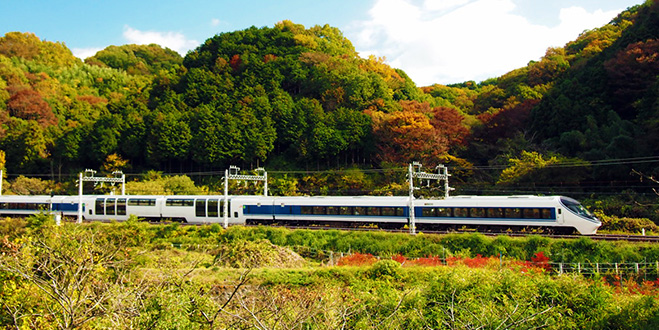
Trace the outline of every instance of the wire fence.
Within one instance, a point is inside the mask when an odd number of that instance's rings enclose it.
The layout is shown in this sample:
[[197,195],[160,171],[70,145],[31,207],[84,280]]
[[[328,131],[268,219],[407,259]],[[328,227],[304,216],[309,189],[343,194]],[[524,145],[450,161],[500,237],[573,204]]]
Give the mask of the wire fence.
[[[659,261],[629,262],[541,262],[535,263],[529,260],[528,265],[544,269],[547,273],[553,275],[576,274],[587,276],[611,276],[611,275],[641,278],[648,280],[654,280],[659,279]],[[303,257],[309,259],[319,262],[323,265],[334,266],[338,264],[340,259],[351,256],[360,252],[348,251],[335,251],[312,248],[307,246],[287,246],[293,251]],[[191,244],[171,243],[171,246],[175,248],[195,250],[203,249],[207,251],[219,247],[219,244]],[[437,266],[448,266],[456,264],[455,259],[460,263],[460,258],[449,256],[438,256],[433,258]],[[489,257],[489,259],[498,259],[500,268],[505,268],[512,259],[504,256],[497,257]],[[375,260],[394,260],[394,255],[382,256],[367,254],[372,256]],[[409,264],[414,264],[414,261],[428,258],[406,258]]]

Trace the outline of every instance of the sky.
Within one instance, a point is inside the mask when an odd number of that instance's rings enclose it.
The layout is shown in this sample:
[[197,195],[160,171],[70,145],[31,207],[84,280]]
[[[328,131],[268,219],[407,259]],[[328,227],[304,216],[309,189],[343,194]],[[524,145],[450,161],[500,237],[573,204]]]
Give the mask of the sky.
[[111,45],[155,43],[179,52],[182,56],[216,34],[256,27],[271,26],[282,20],[290,20],[306,27],[329,24],[340,29],[363,58],[373,55],[385,58],[387,64],[405,71],[418,86],[457,83],[471,80],[478,81],[499,76],[541,58],[549,47],[561,47],[578,37],[583,31],[603,26],[625,9],[644,2],[640,0],[326,0],[322,1],[312,0],[185,0],[0,0],[0,35],[13,31],[30,32],[44,40],[62,42],[78,57],[84,59]]

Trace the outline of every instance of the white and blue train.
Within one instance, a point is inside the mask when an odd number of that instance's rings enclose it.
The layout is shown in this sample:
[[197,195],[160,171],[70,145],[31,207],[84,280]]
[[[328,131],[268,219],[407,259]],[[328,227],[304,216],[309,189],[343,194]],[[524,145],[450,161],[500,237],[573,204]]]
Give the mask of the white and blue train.
[[[226,200],[224,195],[184,195],[161,196],[135,195],[83,195],[82,200],[82,216],[86,221],[103,220],[127,220],[130,214],[149,221],[171,220],[192,223],[224,223],[225,219],[229,225],[244,224],[269,224],[357,226],[375,225],[381,228],[402,228],[410,224],[409,197],[381,197],[377,196],[327,197],[229,196]],[[414,199],[414,222],[419,229],[451,229],[474,228],[485,231],[496,230],[544,229],[550,232],[563,233],[577,232],[584,235],[593,235],[602,224],[576,200],[562,196],[456,196],[443,199]],[[11,196],[0,196],[0,216],[25,216],[45,211],[71,218],[78,217],[79,196]]]

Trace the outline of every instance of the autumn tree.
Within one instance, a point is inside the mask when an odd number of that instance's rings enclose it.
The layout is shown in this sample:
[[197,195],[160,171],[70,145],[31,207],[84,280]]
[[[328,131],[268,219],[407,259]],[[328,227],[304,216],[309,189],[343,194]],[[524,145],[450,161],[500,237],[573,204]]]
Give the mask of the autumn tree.
[[463,117],[455,109],[438,107],[439,108],[430,108],[429,104],[415,102],[401,101],[403,110],[387,114],[379,112],[371,112],[374,124],[374,133],[378,149],[378,156],[382,161],[396,163],[407,163],[415,160],[433,163],[439,156],[448,152],[452,147],[462,144],[468,131],[462,124]]
[[7,106],[10,115],[19,118],[27,120],[33,120],[37,122],[43,127],[57,124],[57,119],[53,113],[50,106],[37,91],[25,86],[11,86],[9,89],[11,95],[8,101]]

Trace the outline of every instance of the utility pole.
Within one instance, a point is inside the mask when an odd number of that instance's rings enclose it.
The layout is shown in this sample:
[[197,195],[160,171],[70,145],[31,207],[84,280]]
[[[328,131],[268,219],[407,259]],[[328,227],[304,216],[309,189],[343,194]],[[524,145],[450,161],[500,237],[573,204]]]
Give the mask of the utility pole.
[[415,213],[414,206],[414,191],[420,189],[414,186],[414,178],[429,180],[444,180],[445,199],[449,197],[449,192],[455,188],[449,187],[448,178],[450,175],[447,167],[443,165],[439,165],[436,167],[437,173],[435,174],[421,171],[422,165],[418,162],[414,162],[409,165],[408,171],[409,189],[409,206],[410,228],[410,234],[416,235]]
[[90,169],[86,169],[83,177],[83,172],[79,172],[78,188],[79,186],[79,195],[78,216],[77,223],[82,223],[83,209],[82,196],[83,198],[83,182],[88,181],[95,182],[95,186],[100,181],[102,185],[105,182],[111,183],[113,186],[117,183],[121,183],[122,189],[121,195],[125,195],[125,174],[121,171],[116,171],[112,173],[115,177],[94,177],[96,171]]
[[229,215],[228,204],[229,203],[228,196],[228,180],[230,179],[234,180],[257,181],[264,181],[264,190],[263,195],[268,197],[268,188],[267,179],[268,181],[267,173],[264,168],[260,167],[256,169],[257,175],[242,175],[238,174],[240,170],[238,166],[231,165],[229,169],[225,170],[224,183],[224,205],[223,209],[224,217],[224,228],[228,228],[228,219]]

